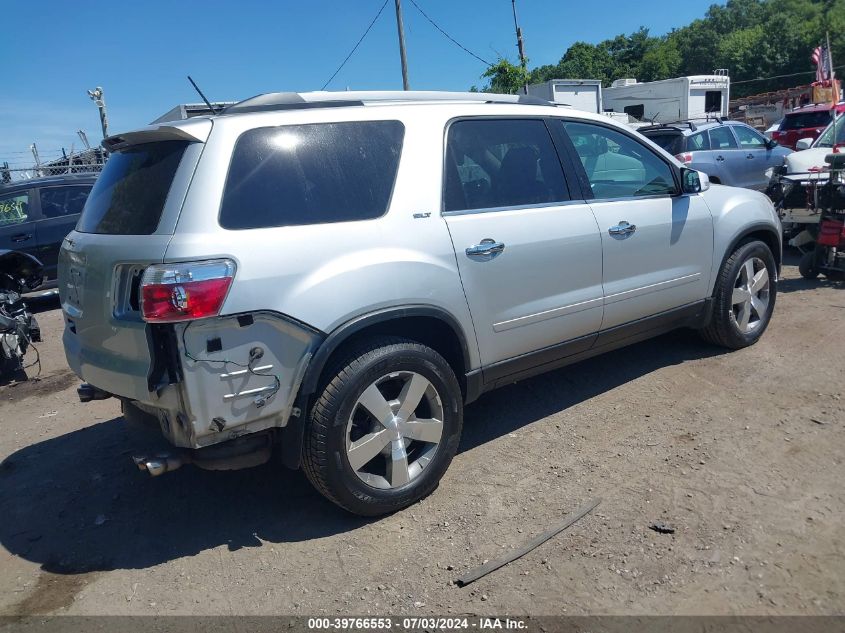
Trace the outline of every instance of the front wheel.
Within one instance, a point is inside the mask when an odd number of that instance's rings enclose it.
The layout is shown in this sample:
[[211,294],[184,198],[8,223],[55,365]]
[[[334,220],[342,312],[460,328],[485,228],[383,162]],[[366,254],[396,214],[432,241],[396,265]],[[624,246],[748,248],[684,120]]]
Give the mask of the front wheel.
[[462,394],[453,370],[440,354],[426,346],[403,338],[384,337],[371,339],[352,351],[332,370],[308,417],[303,446],[303,468],[309,480],[324,496],[350,512],[368,516],[390,513],[411,505],[433,491],[456,453],[462,428]]
[[774,309],[777,291],[776,284],[776,263],[769,247],[761,241],[752,241],[739,245],[723,264],[716,282],[712,320],[701,332],[705,339],[715,344],[732,349],[739,349],[753,344],[760,338],[767,327]]

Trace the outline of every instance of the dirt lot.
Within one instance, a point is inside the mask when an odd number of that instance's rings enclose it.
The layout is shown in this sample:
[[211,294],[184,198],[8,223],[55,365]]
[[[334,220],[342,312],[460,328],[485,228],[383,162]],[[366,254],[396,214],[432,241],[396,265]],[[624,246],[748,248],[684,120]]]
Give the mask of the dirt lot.
[[[842,283],[800,281],[794,266],[786,266],[772,326],[758,346],[735,353],[722,353],[687,333],[677,333],[500,390],[468,408],[462,448],[437,491],[422,503],[388,518],[370,521],[349,516],[322,499],[298,472],[288,471],[275,462],[251,471],[212,474],[189,467],[153,480],[133,467],[117,402],[77,403],[75,378],[66,368],[60,343],[61,317],[54,298],[36,302],[47,342],[40,346],[44,367],[41,381],[0,387],[0,615],[63,613],[86,614],[436,614],[729,613],[845,613],[845,288]],[[451,583],[460,573],[517,546],[593,496],[604,499],[595,512],[526,557],[461,590]],[[656,520],[675,526],[675,535],[658,534],[647,527]]]

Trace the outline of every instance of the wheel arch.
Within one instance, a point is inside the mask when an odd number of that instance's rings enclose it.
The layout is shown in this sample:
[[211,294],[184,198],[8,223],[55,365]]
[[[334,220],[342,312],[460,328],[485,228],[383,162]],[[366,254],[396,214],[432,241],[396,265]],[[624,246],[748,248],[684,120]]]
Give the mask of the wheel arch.
[[457,319],[447,311],[434,306],[424,305],[406,305],[387,308],[355,317],[336,328],[327,336],[311,360],[300,389],[300,396],[311,396],[319,387],[321,378],[335,353],[353,342],[372,335],[387,334],[403,336],[430,346],[441,354],[453,368],[466,393],[466,374],[470,372],[472,364],[468,339]]

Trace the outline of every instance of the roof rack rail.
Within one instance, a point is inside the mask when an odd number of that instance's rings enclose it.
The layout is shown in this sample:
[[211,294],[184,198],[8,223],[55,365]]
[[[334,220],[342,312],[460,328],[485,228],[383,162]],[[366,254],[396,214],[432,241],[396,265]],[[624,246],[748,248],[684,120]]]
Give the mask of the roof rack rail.
[[664,122],[640,128],[640,130],[650,129],[648,130],[663,128],[675,127],[681,125],[685,125],[689,127],[691,132],[695,132],[698,128],[693,121],[689,120],[682,120],[684,121]]
[[409,91],[346,91],[338,92],[317,91],[303,93],[289,92],[267,93],[244,100],[229,106],[223,110],[221,114],[228,114],[295,109],[356,106],[360,106],[370,103],[446,102],[455,101],[467,102],[551,106],[556,105],[536,96],[470,92]]

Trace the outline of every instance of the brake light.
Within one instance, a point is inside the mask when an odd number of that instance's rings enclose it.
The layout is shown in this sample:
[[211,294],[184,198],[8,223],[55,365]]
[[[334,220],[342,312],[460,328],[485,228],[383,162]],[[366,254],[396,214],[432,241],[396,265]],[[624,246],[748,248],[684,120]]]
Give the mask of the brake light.
[[684,164],[688,164],[693,162],[693,157],[691,153],[681,153],[674,156],[678,159],[678,160]]
[[217,316],[221,309],[235,273],[235,265],[233,261],[225,259],[207,261],[152,265],[145,270],[141,282],[141,312],[144,320],[151,323],[165,323],[191,320]]

